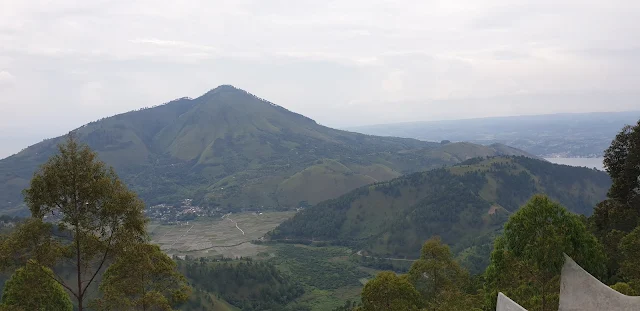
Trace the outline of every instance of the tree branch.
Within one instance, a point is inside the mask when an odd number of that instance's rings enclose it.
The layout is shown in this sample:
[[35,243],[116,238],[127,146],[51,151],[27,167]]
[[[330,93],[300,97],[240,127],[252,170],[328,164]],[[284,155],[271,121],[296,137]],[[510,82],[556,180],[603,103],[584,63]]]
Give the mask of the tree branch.
[[78,298],[78,294],[73,291],[70,287],[63,282],[59,280],[58,279],[58,278],[62,279],[58,274],[51,269],[52,273],[54,274],[53,276],[48,273],[47,272],[47,271],[43,269],[43,266],[39,265],[40,268],[44,273],[46,275],[50,278],[54,280],[54,281],[62,286],[70,292],[74,297]]
[[113,236],[113,231],[111,231],[111,234],[108,241],[107,247],[98,267],[92,276],[87,283],[82,292],[85,292],[102,268],[102,267],[106,261],[106,259],[109,253],[109,249],[110,249]]

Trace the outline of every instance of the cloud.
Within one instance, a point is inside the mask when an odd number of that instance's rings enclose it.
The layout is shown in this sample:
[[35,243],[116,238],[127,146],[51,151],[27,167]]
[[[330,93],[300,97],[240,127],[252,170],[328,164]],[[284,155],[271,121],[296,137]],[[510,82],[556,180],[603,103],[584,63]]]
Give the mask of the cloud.
[[15,78],[10,72],[2,70],[1,72],[0,70],[0,86],[6,86],[10,85],[14,83],[16,79]]
[[167,40],[155,39],[138,39],[130,40],[131,43],[148,44],[163,47],[180,48],[189,49],[193,49],[207,51],[218,51],[215,47],[197,44],[181,41]]
[[[0,114],[0,123],[9,131],[20,132],[28,126],[45,138],[107,115],[158,104],[182,96],[195,97],[220,84],[233,84],[327,125],[347,125],[451,117],[460,111],[476,116],[568,111],[591,111],[629,108],[640,78],[639,36],[640,1],[614,0],[607,2],[571,0],[451,0],[447,1],[423,0],[297,0],[180,1],[132,0],[93,1],[59,0],[54,7],[43,0],[25,1],[7,0],[0,11]],[[595,96],[582,106],[573,104],[578,101],[560,99],[592,93],[610,96]],[[68,121],[63,124],[53,124],[51,114]],[[487,100],[478,108],[478,98]]]

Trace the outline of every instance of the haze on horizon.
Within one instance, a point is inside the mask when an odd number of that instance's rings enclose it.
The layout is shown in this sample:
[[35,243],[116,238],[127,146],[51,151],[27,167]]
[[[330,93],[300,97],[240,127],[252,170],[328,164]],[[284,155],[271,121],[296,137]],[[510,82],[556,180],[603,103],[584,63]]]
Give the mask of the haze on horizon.
[[2,0],[0,6],[0,159],[45,138],[57,136],[93,120],[186,96],[196,97],[221,84],[231,84],[329,126],[340,127],[399,122],[548,113],[639,110],[637,83],[640,79],[640,2],[632,0],[592,1],[508,0],[391,1],[385,0],[313,1],[309,0],[159,1]]

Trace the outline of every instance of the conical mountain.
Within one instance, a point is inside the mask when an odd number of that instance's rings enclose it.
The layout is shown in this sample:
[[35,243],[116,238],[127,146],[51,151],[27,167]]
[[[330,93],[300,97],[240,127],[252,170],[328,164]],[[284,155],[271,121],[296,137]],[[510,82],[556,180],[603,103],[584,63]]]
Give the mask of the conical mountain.
[[[89,123],[75,130],[79,139],[98,152],[101,159],[114,167],[121,178],[149,204],[172,203],[191,197],[198,204],[227,209],[293,207],[307,203],[311,204],[338,196],[363,185],[396,177],[403,174],[456,163],[476,156],[523,154],[518,149],[498,148],[463,143],[446,145],[401,138],[372,136],[337,130],[320,125],[311,119],[259,98],[247,92],[224,84],[195,99],[185,97],[162,105],[121,114]],[[56,151],[56,145],[63,141],[63,137],[56,137],[31,146],[16,154],[0,161],[0,209],[19,208],[22,200],[20,191],[26,187],[35,169]]]

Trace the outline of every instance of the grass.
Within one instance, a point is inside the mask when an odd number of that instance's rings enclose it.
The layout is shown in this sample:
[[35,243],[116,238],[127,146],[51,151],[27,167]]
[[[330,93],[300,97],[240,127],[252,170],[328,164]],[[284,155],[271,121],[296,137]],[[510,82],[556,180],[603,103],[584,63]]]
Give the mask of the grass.
[[278,187],[278,193],[284,201],[295,204],[301,201],[306,201],[311,204],[315,204],[326,199],[328,197],[337,197],[351,190],[370,183],[376,182],[377,180],[367,175],[356,173],[337,161],[328,159],[323,159],[316,164],[308,167],[283,181]]

